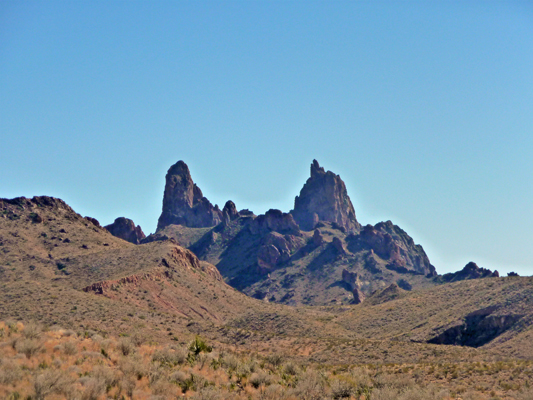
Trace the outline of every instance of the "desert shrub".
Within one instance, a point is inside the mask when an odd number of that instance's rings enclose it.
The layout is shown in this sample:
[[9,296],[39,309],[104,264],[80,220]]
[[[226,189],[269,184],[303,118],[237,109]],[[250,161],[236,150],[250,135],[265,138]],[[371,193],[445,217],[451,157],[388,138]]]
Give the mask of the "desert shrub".
[[28,323],[24,328],[22,333],[25,338],[30,339],[35,339],[39,338],[42,334],[42,328],[38,325],[34,323]]
[[181,347],[166,347],[160,350],[155,351],[152,357],[152,361],[160,363],[164,365],[173,366],[184,364],[187,360],[188,353],[187,350]]
[[97,380],[103,383],[106,388],[109,388],[117,385],[119,381],[119,377],[116,371],[106,366],[95,366],[93,370],[92,376]]
[[295,388],[293,389],[292,393],[302,400],[322,400],[325,396],[325,382],[323,377],[316,371],[312,370],[308,370],[299,378]]
[[137,347],[139,347],[146,342],[146,336],[142,333],[140,332],[136,332],[131,336],[131,340],[133,344]]
[[212,387],[207,387],[200,389],[192,398],[192,399],[197,400],[221,400],[222,396],[218,390]]
[[155,383],[151,384],[152,393],[157,396],[161,396],[165,399],[170,398],[176,398],[178,390],[177,390],[176,386],[172,384],[165,380],[157,380]]
[[127,356],[134,352],[134,346],[130,339],[126,338],[121,338],[118,343],[117,348],[124,356]]
[[195,384],[194,379],[194,375],[190,374],[186,374],[185,372],[181,371],[175,371],[170,377],[170,382],[172,382],[178,385],[181,389],[183,393],[185,393],[189,390],[194,389]]
[[96,378],[90,378],[84,382],[84,390],[81,396],[81,400],[97,400],[101,395],[105,393],[106,386],[104,381]]
[[413,386],[404,389],[401,391],[401,395],[396,399],[401,400],[443,400],[449,398],[449,394],[447,391],[443,391],[433,387],[422,388],[417,386]]
[[75,342],[72,341],[68,341],[64,343],[63,342],[62,347],[63,353],[66,355],[73,355],[77,354],[78,350]]
[[100,352],[88,351],[84,351],[80,354],[84,357],[87,358],[91,357],[92,358],[101,358],[103,354]]
[[395,389],[390,387],[383,387],[379,388],[373,389],[370,399],[373,400],[397,400],[398,398],[398,390]]
[[374,380],[374,386],[379,388],[384,387],[390,387],[398,389],[406,388],[415,386],[415,382],[410,376],[405,374],[395,375],[382,374],[377,376]]
[[126,376],[130,376],[134,377],[138,380],[142,379],[142,377],[146,376],[148,373],[147,369],[141,357],[135,355],[132,357],[124,358],[120,360],[119,364],[119,368]]
[[15,391],[13,391],[7,396],[7,400],[21,400],[22,398],[22,397],[19,392]]
[[283,396],[285,391],[284,387],[278,384],[272,384],[264,389],[261,394],[260,397],[261,400],[279,400],[286,397]]
[[245,377],[249,376],[251,372],[249,364],[244,362],[240,362],[235,370],[235,374],[239,377]]
[[272,354],[268,356],[267,357],[266,361],[271,365],[274,367],[276,367],[280,366],[283,362],[283,356],[279,354]]
[[[462,395],[462,399],[465,400],[484,400],[484,396],[481,395],[481,394],[474,392],[466,392]],[[528,398],[523,399],[518,395],[517,399],[520,400],[533,400],[533,396]]]
[[221,354],[219,358],[221,366],[228,370],[229,371],[234,371],[238,368],[239,364],[240,363],[238,358],[234,355],[229,353],[224,353],[226,354]]
[[205,365],[210,365],[214,359],[214,357],[210,354],[200,353],[197,357],[197,363],[200,369],[203,369]]
[[263,371],[259,371],[261,372],[253,373],[251,376],[249,381],[251,385],[255,388],[259,388],[261,386],[267,386],[271,384],[273,379],[272,376],[267,373]]
[[13,361],[5,359],[0,359],[0,384],[8,385],[12,385],[23,378],[23,374],[19,367]]
[[16,345],[16,350],[20,353],[24,354],[28,359],[30,358],[39,352],[40,352],[43,347],[41,342],[38,341],[33,339],[24,339],[26,340],[18,341]]
[[331,382],[331,394],[333,399],[338,399],[349,398],[353,395],[355,395],[356,391],[355,385],[351,382],[345,379],[336,379]]
[[179,385],[180,384],[186,381],[189,377],[189,375],[179,369],[171,374],[169,380]]
[[289,360],[283,367],[283,372],[288,375],[296,375],[299,373],[299,369],[296,364],[290,361]]
[[136,385],[134,380],[129,377],[124,377],[120,382],[119,386],[120,388],[120,392],[122,392],[126,394],[129,398],[133,398],[133,393],[135,389]]
[[70,337],[75,337],[77,336],[75,331],[69,329],[64,331],[63,332],[63,336]]
[[44,400],[46,396],[53,394],[61,394],[70,391],[73,381],[58,370],[53,370],[47,369],[45,372],[35,377],[33,384],[34,390],[34,400]]
[[207,345],[203,339],[199,336],[196,336],[194,340],[190,343],[189,347],[189,351],[191,351],[196,356],[202,352],[208,352],[208,353],[212,351],[212,347]]
[[159,380],[166,378],[167,376],[166,372],[162,368],[160,363],[157,362],[150,365],[148,372],[148,377],[150,384],[153,384]]

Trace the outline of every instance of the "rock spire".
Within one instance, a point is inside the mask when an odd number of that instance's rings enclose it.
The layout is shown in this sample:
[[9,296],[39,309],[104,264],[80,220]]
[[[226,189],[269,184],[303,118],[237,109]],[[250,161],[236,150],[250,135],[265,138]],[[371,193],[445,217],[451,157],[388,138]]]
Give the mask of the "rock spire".
[[312,161],[311,168],[311,175],[303,187],[298,197],[296,195],[294,209],[290,212],[302,230],[308,231],[313,229],[319,221],[326,221],[335,223],[340,227],[344,228],[346,232],[360,232],[360,225],[356,218],[354,208],[347,193],[345,184],[339,176],[330,171],[326,171],[319,164],[316,159]]
[[207,198],[203,197],[202,191],[193,181],[187,165],[183,161],[179,161],[169,168],[166,177],[166,182],[163,201],[162,213],[158,221],[157,231],[171,224],[177,224],[195,228],[216,226],[222,220],[223,214],[221,210],[217,206],[213,206]]

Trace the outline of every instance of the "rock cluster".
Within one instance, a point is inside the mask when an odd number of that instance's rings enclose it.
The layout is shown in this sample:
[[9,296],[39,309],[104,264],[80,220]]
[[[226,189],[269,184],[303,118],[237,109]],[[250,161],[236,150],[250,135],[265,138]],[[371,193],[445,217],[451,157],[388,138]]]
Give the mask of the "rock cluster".
[[201,190],[193,181],[187,165],[182,161],[178,161],[175,165],[171,166],[166,175],[166,182],[163,201],[162,213],[158,221],[157,231],[169,225],[176,224],[197,228],[214,226],[221,222],[223,217],[223,213],[218,207],[211,204],[208,199],[204,197]]
[[370,225],[366,225],[357,238],[363,245],[370,249],[381,258],[390,261],[388,268],[401,273],[408,273],[410,272],[423,275],[430,277],[436,276],[436,271],[434,266],[430,263],[426,254],[420,245],[416,245],[411,237],[399,227],[388,221],[379,223],[374,226]]
[[493,272],[489,269],[479,267],[475,262],[469,262],[462,270],[454,273],[449,273],[445,274],[440,278],[445,282],[451,282],[464,280],[475,279],[487,278],[494,277],[499,277],[499,273],[496,270]]
[[114,236],[118,237],[134,244],[140,244],[142,240],[146,237],[142,230],[140,226],[136,226],[132,220],[122,217],[120,217],[115,219],[114,223],[111,224],[104,227],[106,229]]
[[259,216],[252,221],[249,226],[250,232],[253,234],[265,234],[271,231],[274,231],[282,233],[288,233],[297,235],[301,235],[300,230],[292,215],[288,213],[284,213],[279,210],[271,209],[264,214]]
[[319,221],[326,221],[335,223],[347,232],[359,232],[360,226],[356,218],[354,208],[348,195],[346,187],[340,176],[330,171],[325,171],[315,159],[311,165],[311,175],[302,189],[299,196],[296,195],[294,209],[290,212],[302,230],[309,231],[315,228]]

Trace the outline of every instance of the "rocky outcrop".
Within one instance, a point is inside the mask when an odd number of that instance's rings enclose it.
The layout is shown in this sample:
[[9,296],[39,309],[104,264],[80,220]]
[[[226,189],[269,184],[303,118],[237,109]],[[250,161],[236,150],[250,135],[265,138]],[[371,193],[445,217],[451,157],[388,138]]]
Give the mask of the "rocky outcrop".
[[332,245],[335,249],[338,255],[346,255],[347,253],[343,243],[338,237],[334,237],[332,241]]
[[353,298],[352,303],[354,304],[358,304],[362,303],[365,299],[365,296],[363,292],[357,287],[352,290]]
[[230,201],[227,201],[222,211],[223,215],[228,217],[230,219],[228,220],[233,220],[239,217],[239,214],[233,201],[229,200]]
[[98,228],[102,228],[98,220],[92,217],[87,216],[83,218]]
[[343,269],[342,274],[342,281],[346,283],[351,289],[352,290],[357,287],[358,287],[358,282],[359,278],[357,273],[355,272],[351,272],[346,269]]
[[281,233],[287,233],[301,236],[300,230],[293,217],[291,214],[281,212],[280,210],[272,209],[259,216],[252,221],[249,226],[249,229],[252,234],[265,234],[271,231],[275,231]]
[[174,224],[200,228],[214,226],[221,222],[223,214],[217,206],[213,206],[207,198],[203,197],[202,191],[193,181],[187,166],[183,161],[179,161],[169,169],[166,176],[166,182],[163,201],[162,213],[158,221],[157,231],[169,225]]
[[312,240],[313,240],[313,244],[317,247],[321,246],[324,242],[324,239],[320,229],[315,229],[314,232]]
[[347,232],[359,232],[360,226],[356,219],[354,208],[347,193],[346,187],[340,176],[330,171],[326,172],[315,159],[311,166],[311,175],[302,189],[299,196],[296,195],[294,209],[290,212],[302,230],[308,231],[314,229],[316,225],[319,221],[327,221],[335,223]]
[[260,247],[258,254],[258,258],[259,272],[262,273],[268,272],[274,268],[280,259],[281,255],[278,249],[273,245],[264,245]]
[[431,264],[422,246],[416,245],[411,237],[399,227],[388,221],[379,223],[374,226],[370,225],[366,225],[355,239],[360,241],[362,245],[368,248],[383,259],[389,261],[387,268],[402,273],[414,273],[431,277],[436,275],[435,267]]
[[140,226],[136,226],[132,220],[124,217],[120,217],[115,219],[114,223],[103,227],[108,230],[112,235],[120,238],[134,244],[140,244],[141,242],[146,236],[143,232]]
[[469,262],[462,270],[454,273],[448,273],[439,278],[444,282],[451,282],[465,280],[487,278],[495,277],[499,277],[499,273],[495,270],[493,273],[490,269],[480,268],[477,264],[473,262]]

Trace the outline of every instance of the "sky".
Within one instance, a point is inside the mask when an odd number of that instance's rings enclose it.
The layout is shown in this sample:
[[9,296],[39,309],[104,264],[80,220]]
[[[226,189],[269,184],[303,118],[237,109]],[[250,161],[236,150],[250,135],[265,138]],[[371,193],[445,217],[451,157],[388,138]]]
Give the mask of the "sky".
[[188,164],[193,178],[208,199],[221,207],[231,198],[239,209],[250,209],[258,215],[273,207],[288,213],[307,178],[313,158],[344,179],[360,224],[372,224],[391,219],[421,244],[439,273],[457,271],[470,261],[487,268],[533,276],[533,3],[529,1],[96,1],[5,1],[0,2],[0,198],[45,195],[62,198],[81,215],[95,217],[105,226],[121,215],[134,220],[147,234],[154,232],[161,210],[166,170],[180,159]]

